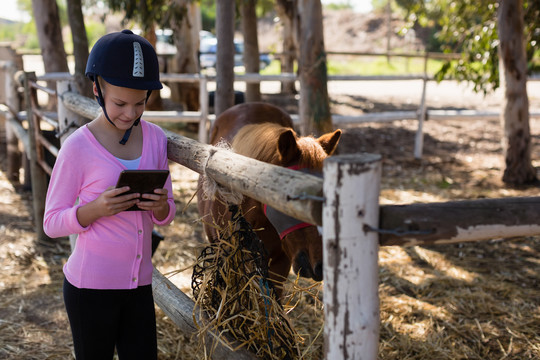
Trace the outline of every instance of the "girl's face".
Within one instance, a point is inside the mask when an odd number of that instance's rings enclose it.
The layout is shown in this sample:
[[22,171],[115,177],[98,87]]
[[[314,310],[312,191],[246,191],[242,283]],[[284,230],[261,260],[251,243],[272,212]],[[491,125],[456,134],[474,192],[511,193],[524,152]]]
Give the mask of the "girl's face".
[[[138,118],[143,114],[145,107],[145,103],[147,95],[147,91],[120,87],[107,83],[102,85],[101,87],[107,113],[110,119],[119,130],[128,130]],[[96,86],[94,84],[94,93],[97,94]]]

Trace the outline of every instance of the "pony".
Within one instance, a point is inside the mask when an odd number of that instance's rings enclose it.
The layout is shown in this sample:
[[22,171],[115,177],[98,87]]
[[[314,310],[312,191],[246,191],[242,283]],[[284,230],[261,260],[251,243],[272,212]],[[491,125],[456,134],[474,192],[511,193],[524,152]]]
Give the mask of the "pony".
[[[213,146],[222,141],[226,141],[236,153],[275,165],[314,172],[322,174],[323,160],[335,151],[341,135],[341,129],[325,134],[318,138],[311,136],[300,137],[293,129],[293,123],[289,114],[274,105],[260,102],[252,102],[233,106],[219,115],[212,127],[210,142]],[[294,224],[284,231],[277,231],[283,224],[273,224],[265,212],[265,205],[245,196],[240,207],[245,217],[263,243],[269,259],[269,275],[274,284],[281,284],[287,277],[292,266],[297,275],[322,281],[322,238],[317,226],[306,224],[289,217],[288,221]],[[223,201],[205,198],[198,190],[198,207],[206,235],[211,243],[218,238],[216,226],[221,227],[231,218]],[[199,189],[201,189],[203,178],[199,177]],[[280,213],[284,217],[288,216]]]

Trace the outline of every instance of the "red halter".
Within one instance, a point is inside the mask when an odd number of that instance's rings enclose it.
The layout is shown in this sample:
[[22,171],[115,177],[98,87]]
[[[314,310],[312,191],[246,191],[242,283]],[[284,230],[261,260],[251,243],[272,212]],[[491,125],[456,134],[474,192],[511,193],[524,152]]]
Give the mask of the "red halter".
[[[292,232],[313,225],[296,219],[283,213],[276,209],[264,204],[264,213],[279,234],[281,240],[286,236]],[[302,168],[298,165],[286,167],[293,170],[299,170]]]

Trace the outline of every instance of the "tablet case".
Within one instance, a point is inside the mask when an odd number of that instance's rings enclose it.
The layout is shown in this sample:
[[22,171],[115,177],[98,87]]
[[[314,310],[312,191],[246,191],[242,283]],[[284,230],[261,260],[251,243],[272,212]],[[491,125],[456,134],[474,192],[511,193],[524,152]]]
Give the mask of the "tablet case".
[[[125,186],[129,186],[130,190],[122,195],[133,193],[138,193],[142,194],[149,193],[153,193],[155,189],[163,188],[169,174],[169,170],[125,170],[121,172],[116,185],[117,188]],[[125,211],[143,211],[135,205]]]

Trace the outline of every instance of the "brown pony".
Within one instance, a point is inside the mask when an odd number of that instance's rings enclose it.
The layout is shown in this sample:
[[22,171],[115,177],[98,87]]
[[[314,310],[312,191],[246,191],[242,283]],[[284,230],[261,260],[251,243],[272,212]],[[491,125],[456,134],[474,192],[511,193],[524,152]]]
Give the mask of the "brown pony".
[[[292,128],[292,120],[289,115],[279,108],[266,103],[246,103],[234,106],[222,113],[216,120],[212,128],[211,143],[214,145],[223,139],[228,142],[236,153],[279,166],[297,168],[322,173],[323,160],[334,152],[341,135],[341,130],[326,134],[317,139],[311,136],[299,137]],[[322,280],[322,238],[316,226],[305,224],[288,217],[288,221],[294,224],[284,232],[275,230],[281,225],[273,225],[265,213],[263,204],[250,198],[245,197],[241,205],[242,210],[246,219],[256,231],[268,252],[270,277],[280,283],[288,276],[292,262],[294,271],[302,276],[312,278],[318,281]],[[218,237],[214,223],[221,227],[229,218],[225,205],[220,201],[204,200],[199,191],[198,203],[199,213],[203,219],[205,231],[210,241],[215,241]],[[272,209],[274,213],[280,214],[278,210]],[[283,218],[288,216],[281,214]]]

